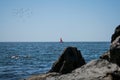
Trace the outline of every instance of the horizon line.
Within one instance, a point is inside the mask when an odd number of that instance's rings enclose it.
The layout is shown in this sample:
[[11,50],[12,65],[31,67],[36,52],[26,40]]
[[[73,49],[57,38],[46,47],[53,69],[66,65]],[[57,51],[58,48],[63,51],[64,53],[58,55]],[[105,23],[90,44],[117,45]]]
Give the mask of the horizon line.
[[[60,42],[58,41],[0,41],[1,42]],[[63,43],[68,42],[111,42],[109,41],[63,41]]]

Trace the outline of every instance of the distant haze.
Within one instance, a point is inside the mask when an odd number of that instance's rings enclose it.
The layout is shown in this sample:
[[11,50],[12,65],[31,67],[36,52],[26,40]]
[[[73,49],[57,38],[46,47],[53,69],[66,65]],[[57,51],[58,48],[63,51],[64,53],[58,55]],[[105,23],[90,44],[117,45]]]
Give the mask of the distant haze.
[[30,42],[40,42],[59,41],[60,38],[67,42],[68,41],[110,41],[111,36],[114,31],[115,27],[119,25],[120,23],[120,0],[0,0],[0,42],[23,42],[21,41]]

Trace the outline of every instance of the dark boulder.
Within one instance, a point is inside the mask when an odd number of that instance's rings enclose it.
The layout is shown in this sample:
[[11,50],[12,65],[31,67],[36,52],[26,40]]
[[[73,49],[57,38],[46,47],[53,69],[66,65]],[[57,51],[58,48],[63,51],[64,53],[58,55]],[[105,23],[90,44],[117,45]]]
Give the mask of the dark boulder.
[[73,70],[79,67],[80,67],[85,64],[85,61],[82,56],[80,51],[76,49],[78,48],[75,47],[67,47],[63,52],[59,59],[54,63],[50,71],[48,72],[57,72],[63,74],[69,73]]
[[120,50],[120,35],[111,43],[110,50]]
[[120,37],[120,26],[119,24],[116,28],[114,33],[111,38],[111,44],[119,35]]
[[118,64],[120,67],[120,36],[118,36],[112,43],[110,47],[110,62],[112,62]]
[[100,57],[101,59],[105,59],[113,63],[115,63],[120,66],[120,25],[117,27],[116,27],[115,31],[111,38],[111,43],[109,51],[101,56]]

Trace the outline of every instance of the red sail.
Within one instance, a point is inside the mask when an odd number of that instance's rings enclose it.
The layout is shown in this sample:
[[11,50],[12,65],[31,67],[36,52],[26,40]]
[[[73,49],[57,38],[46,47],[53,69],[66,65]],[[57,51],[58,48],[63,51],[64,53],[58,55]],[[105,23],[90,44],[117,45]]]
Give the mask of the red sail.
[[63,41],[61,37],[60,39],[60,43],[63,43]]

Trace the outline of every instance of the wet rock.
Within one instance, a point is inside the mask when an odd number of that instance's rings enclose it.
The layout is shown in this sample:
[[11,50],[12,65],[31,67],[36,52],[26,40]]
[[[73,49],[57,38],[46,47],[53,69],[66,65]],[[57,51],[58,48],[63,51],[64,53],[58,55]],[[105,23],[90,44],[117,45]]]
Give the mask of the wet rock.
[[50,71],[48,72],[57,72],[63,74],[69,73],[73,70],[79,67],[80,67],[85,64],[85,61],[82,56],[80,51],[76,49],[78,48],[75,47],[67,47],[63,52],[59,59],[54,63]]

